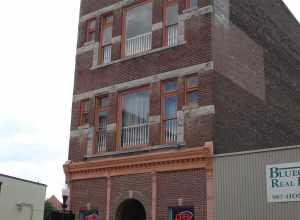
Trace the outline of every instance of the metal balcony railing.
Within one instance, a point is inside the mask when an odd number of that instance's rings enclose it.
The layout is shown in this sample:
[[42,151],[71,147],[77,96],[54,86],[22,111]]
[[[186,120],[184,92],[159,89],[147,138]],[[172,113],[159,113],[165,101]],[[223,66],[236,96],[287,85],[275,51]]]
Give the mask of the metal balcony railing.
[[127,39],[126,38],[125,52],[126,56],[131,56],[140,53],[150,50],[151,50],[152,44],[152,32],[148,32],[148,33],[143,34]]
[[144,124],[141,124],[124,127],[122,129],[122,139],[121,141],[122,147],[128,147],[128,148],[141,145],[145,145],[148,144],[149,136],[149,128],[148,123]]
[[102,132],[98,132],[97,135],[97,151],[100,152],[106,152],[107,150],[107,135],[106,131],[100,131]]
[[97,130],[96,135],[97,141],[96,145],[98,153],[99,152],[106,152],[107,150],[107,120],[107,116],[101,116],[99,122],[99,128]]
[[167,40],[168,46],[172,46],[178,44],[178,24],[174,24],[167,27]]
[[110,45],[106,46],[104,46],[103,49],[103,63],[106,64],[111,62],[111,54],[112,46]]
[[173,143],[177,141],[177,120],[176,118],[174,119],[169,119],[164,122],[165,134],[165,142],[168,143]]

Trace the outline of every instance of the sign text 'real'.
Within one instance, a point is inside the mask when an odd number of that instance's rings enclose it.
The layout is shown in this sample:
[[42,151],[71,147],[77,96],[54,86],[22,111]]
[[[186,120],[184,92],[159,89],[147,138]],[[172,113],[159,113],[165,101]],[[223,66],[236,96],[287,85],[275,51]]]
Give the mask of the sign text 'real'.
[[266,166],[267,188],[268,202],[281,202],[296,201],[300,201],[300,162],[296,163],[290,163],[274,165],[270,165]]

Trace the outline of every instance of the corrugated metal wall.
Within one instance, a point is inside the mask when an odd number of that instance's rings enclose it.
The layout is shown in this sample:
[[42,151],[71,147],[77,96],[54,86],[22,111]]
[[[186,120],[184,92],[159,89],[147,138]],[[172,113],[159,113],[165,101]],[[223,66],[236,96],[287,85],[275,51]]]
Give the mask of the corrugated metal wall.
[[300,220],[300,202],[274,203],[267,203],[266,180],[266,165],[283,163],[298,162],[300,161],[300,148],[295,148],[276,151],[272,151],[239,155],[216,157],[214,161],[214,174],[215,180],[214,184],[215,206],[215,219],[218,220]]

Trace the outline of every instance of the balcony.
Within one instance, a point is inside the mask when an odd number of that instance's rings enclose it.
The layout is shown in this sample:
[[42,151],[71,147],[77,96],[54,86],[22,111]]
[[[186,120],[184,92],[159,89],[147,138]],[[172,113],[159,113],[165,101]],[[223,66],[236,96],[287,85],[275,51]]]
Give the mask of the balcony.
[[127,39],[126,38],[125,49],[125,55],[128,56],[132,56],[137,54],[142,53],[146,51],[151,50],[152,46],[152,32],[148,32],[148,33],[143,34]]

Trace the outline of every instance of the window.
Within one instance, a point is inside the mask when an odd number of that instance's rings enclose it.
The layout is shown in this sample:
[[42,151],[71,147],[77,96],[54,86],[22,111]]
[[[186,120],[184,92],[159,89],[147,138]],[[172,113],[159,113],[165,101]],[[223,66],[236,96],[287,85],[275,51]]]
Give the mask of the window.
[[149,129],[148,125],[149,121],[149,92],[144,89],[140,89],[136,91],[131,93],[126,93],[122,95],[120,99],[121,107],[120,111],[121,121],[119,125],[121,130],[121,139],[120,143],[121,147],[131,147],[138,146],[147,145],[149,141]]
[[173,143],[177,141],[177,81],[175,80],[173,81],[169,81],[164,83],[162,87],[162,96],[163,94],[162,103],[162,138],[164,143]]
[[89,113],[90,101],[88,100],[84,100],[81,102],[80,109],[80,125],[83,125],[89,123]]
[[104,96],[106,97],[96,97],[95,117],[95,139],[96,137],[95,144],[95,148],[97,153],[99,152],[103,152],[107,151],[107,134],[108,114],[108,107],[109,103],[108,101],[108,97]]
[[165,12],[164,21],[165,25],[164,29],[165,29],[164,33],[165,39],[165,44],[168,46],[172,46],[177,44],[178,42],[178,5],[176,1],[167,1],[165,8]]
[[152,43],[152,2],[143,3],[129,8],[125,10],[125,22],[124,20],[125,26],[125,56],[129,56],[143,52],[151,49]]
[[186,105],[195,104],[197,104],[198,103],[200,99],[199,90],[199,78],[197,77],[190,77],[186,79],[185,87],[186,93],[185,100]]
[[96,39],[96,19],[94,18],[89,20],[88,20],[86,24],[86,31],[85,42],[95,41]]
[[198,8],[199,6],[198,0],[187,0],[187,7],[185,8]]
[[100,38],[101,52],[100,51],[101,57],[101,63],[102,63],[106,64],[111,62],[111,58],[112,40],[112,32],[113,16],[111,15],[107,15],[109,16],[104,16],[101,21],[101,34]]

